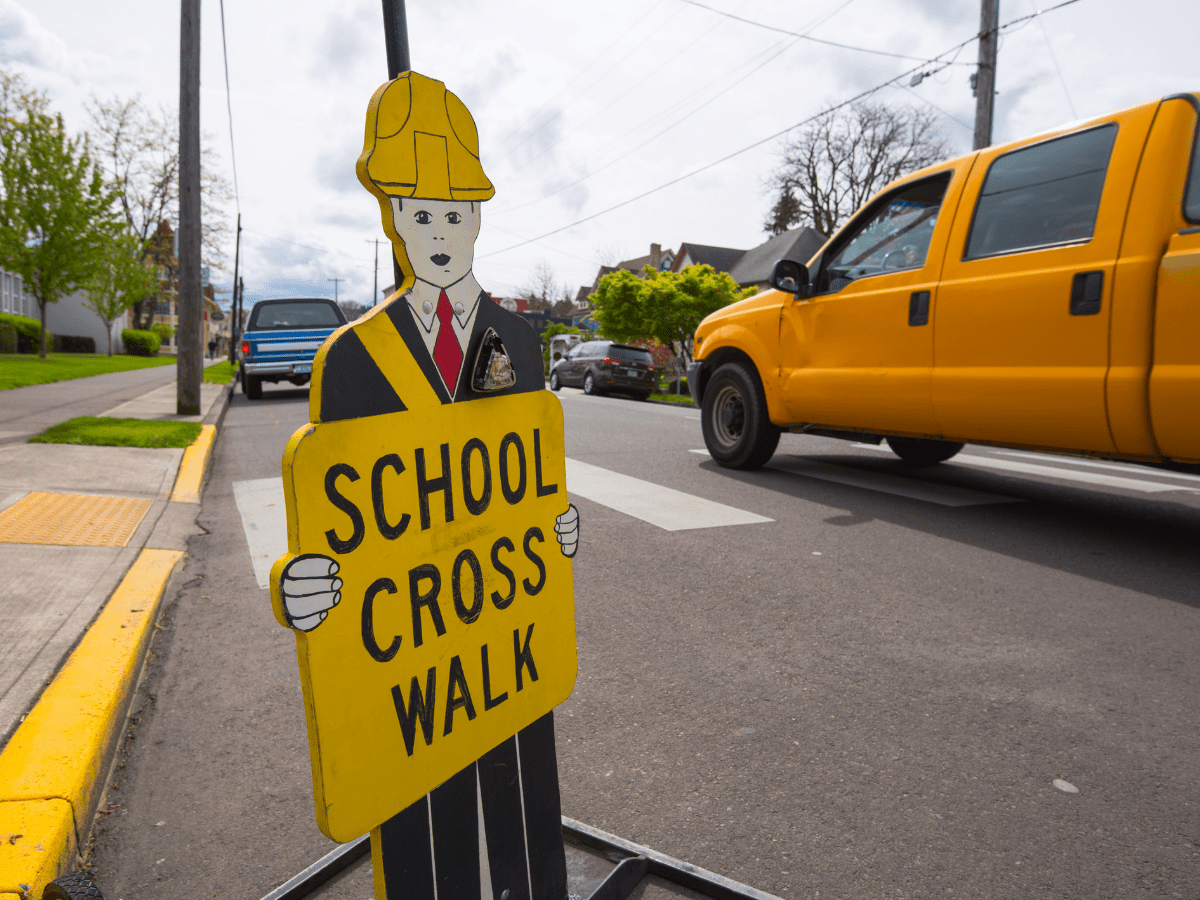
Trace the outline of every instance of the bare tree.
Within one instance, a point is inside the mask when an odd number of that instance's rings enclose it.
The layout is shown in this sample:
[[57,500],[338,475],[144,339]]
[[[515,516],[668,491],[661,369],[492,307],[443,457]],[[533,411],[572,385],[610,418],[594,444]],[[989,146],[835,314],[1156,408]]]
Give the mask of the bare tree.
[[[140,242],[142,260],[157,267],[165,283],[174,283],[178,262],[161,226],[178,227],[178,115],[165,109],[154,111],[143,106],[139,98],[102,100],[93,97],[87,109],[93,126],[92,136],[105,169],[107,184],[118,192],[118,201],[128,229]],[[205,265],[221,270],[230,231],[224,205],[232,196],[229,184],[218,170],[219,156],[206,145],[202,151],[202,243]],[[157,297],[148,297],[134,308],[135,327],[145,328],[153,319]]]
[[765,229],[777,234],[796,224],[809,225],[824,234],[832,234],[856,209],[888,183],[905,174],[946,158],[950,147],[936,127],[937,119],[931,111],[904,106],[893,107],[866,101],[828,112],[813,121],[803,132],[783,145],[781,165],[769,180],[777,201]]
[[559,298],[560,289],[555,271],[551,265],[544,259],[539,259],[535,265],[526,284],[522,289],[520,296],[528,301],[529,309],[533,311],[545,311],[550,309]]

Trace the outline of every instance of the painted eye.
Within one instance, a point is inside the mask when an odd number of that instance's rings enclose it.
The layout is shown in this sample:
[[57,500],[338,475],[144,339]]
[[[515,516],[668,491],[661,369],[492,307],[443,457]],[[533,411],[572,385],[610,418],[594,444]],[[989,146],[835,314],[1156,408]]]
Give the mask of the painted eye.
[[451,224],[459,224],[462,219],[461,215],[457,212],[452,211],[446,214],[446,220]]
[[415,215],[415,219],[418,224],[426,225],[431,222],[432,218],[429,212],[423,210],[417,212]]

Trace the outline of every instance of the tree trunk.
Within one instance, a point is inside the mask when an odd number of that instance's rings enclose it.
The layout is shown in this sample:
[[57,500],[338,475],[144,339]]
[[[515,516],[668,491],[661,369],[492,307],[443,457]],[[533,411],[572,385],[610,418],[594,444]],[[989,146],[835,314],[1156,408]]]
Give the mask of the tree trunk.
[[46,302],[39,298],[38,300],[40,312],[41,330],[41,336],[39,358],[44,359],[47,357],[46,340],[47,333],[46,328]]

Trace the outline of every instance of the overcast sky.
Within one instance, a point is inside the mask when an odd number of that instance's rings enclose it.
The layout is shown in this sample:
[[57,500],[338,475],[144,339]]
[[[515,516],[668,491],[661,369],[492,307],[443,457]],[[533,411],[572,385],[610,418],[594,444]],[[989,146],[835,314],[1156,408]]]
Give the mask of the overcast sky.
[[[592,282],[600,258],[645,255],[652,241],[676,250],[683,241],[748,249],[764,241],[763,221],[773,202],[764,184],[778,160],[779,140],[772,140],[608,213],[604,212],[803,121],[824,107],[880,85],[971,38],[979,28],[979,0],[703,0],[708,9],[686,0],[608,0],[596,3],[526,0],[407,0],[412,66],[460,95],[479,127],[482,161],[497,193],[485,206],[474,271],[485,288],[498,297],[515,295],[543,259],[572,290]],[[341,297],[370,302],[375,238],[383,239],[377,204],[354,178],[367,101],[387,75],[379,0],[226,0],[225,19],[237,179],[243,227],[242,269],[248,301],[274,296],[333,296],[335,277]],[[995,140],[1000,143],[1200,85],[1195,63],[1200,4],[1197,0],[1081,0],[1005,30],[1000,45]],[[90,96],[132,98],[174,108],[178,101],[179,5],[158,0],[0,0],[0,62],[42,90],[75,131],[87,128],[84,104]],[[978,53],[973,40],[944,68],[914,88],[885,86],[873,96],[888,104],[936,105],[945,136],[960,153],[970,148],[974,103],[968,83]],[[230,181],[232,174],[219,2],[204,0],[202,16],[202,125]],[[1001,24],[1055,5],[1061,0],[1000,0]],[[761,25],[906,57],[856,52],[793,37]],[[230,242],[226,273],[213,273],[217,286],[231,282],[234,249]],[[379,286],[393,281],[384,242]]]

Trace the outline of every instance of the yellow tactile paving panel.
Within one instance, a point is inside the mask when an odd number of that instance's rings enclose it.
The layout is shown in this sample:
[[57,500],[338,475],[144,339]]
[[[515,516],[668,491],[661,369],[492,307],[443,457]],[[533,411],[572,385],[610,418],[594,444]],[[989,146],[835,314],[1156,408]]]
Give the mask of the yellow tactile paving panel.
[[152,504],[152,500],[47,492],[33,492],[0,513],[0,543],[109,547],[125,547]]

